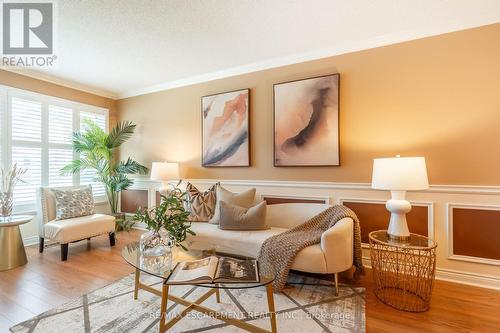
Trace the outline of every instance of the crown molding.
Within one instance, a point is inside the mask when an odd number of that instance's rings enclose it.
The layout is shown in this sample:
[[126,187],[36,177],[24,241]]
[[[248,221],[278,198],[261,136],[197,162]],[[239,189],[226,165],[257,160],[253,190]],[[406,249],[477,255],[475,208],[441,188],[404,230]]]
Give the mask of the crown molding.
[[423,28],[402,31],[395,33],[382,35],[371,38],[336,45],[326,48],[314,50],[309,52],[286,56],[253,63],[195,76],[193,76],[178,80],[170,81],[138,89],[131,90],[118,94],[118,99],[123,99],[157,92],[201,83],[278,67],[316,60],[329,57],[400,43],[453,32],[460,31],[500,22],[500,12],[491,12],[484,15],[473,16],[459,22],[444,22],[437,26],[426,26]]
[[33,70],[22,68],[18,68],[0,67],[0,70],[3,70],[17,74],[35,79],[47,82],[68,88],[95,95],[115,100],[116,100],[120,97],[117,94],[109,91],[95,88],[89,86],[72,81],[66,80],[56,76],[40,72]]

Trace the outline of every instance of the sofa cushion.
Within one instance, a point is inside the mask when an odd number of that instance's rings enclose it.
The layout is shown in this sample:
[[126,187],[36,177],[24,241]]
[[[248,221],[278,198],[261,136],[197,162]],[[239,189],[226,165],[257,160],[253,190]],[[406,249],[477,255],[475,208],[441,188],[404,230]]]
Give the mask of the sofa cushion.
[[246,208],[250,208],[254,205],[256,189],[252,188],[243,192],[238,193],[234,193],[224,188],[219,184],[218,185],[216,191],[216,203],[214,215],[210,220],[209,223],[214,224],[219,224],[220,220],[220,201]]
[[[208,244],[216,245],[219,251],[231,254],[248,256],[256,258],[258,255],[261,247],[265,240],[275,235],[279,234],[288,230],[283,228],[272,227],[266,230],[245,231],[231,230],[221,230],[215,225],[204,223],[192,223],[192,230],[197,234],[188,236],[188,248],[203,249]],[[292,265],[292,269],[300,271],[318,273],[327,273],[327,268],[324,254],[319,243],[304,249],[298,253]]]
[[195,187],[195,186],[188,182],[186,188],[186,194],[187,192],[186,201],[187,209],[190,213],[188,220],[194,222],[207,222],[213,217],[216,204],[216,190],[218,183],[213,185],[206,191],[202,192]]
[[298,203],[286,203],[280,204],[268,205],[266,215],[267,225],[273,227],[277,227],[290,229],[307,221],[311,218],[317,215],[326,209],[330,207],[330,205],[326,204]]
[[53,188],[52,191],[55,197],[56,209],[56,220],[66,219],[90,215],[94,213],[94,205],[92,189],[89,185],[83,188],[62,190]]
[[265,218],[266,214],[266,203],[262,202],[250,208],[246,208],[228,203],[224,201],[219,201],[219,216],[220,214],[219,228],[225,230],[263,230],[268,229]]
[[58,242],[63,244],[103,234],[114,232],[115,228],[115,218],[112,216],[101,214],[95,214],[91,215],[85,216],[62,220],[52,220],[44,225],[44,237]]
[[189,246],[189,242],[199,242],[203,244],[211,244],[216,245],[219,247],[226,247],[230,250],[238,250],[236,254],[245,255],[253,257],[257,256],[261,247],[263,242],[268,238],[272,236],[288,230],[283,228],[271,228],[264,230],[243,231],[237,230],[220,230],[217,225],[202,223],[192,223],[192,230],[197,234],[188,236],[188,248]]

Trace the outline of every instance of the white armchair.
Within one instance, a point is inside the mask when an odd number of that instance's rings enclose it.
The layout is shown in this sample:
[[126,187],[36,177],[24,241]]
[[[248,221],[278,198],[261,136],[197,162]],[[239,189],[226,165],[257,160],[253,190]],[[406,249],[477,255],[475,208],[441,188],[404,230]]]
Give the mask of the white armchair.
[[[103,214],[95,214],[60,220],[56,220],[56,202],[54,194],[51,187],[42,187],[37,190],[37,214],[39,237],[39,252],[42,253],[44,249],[44,240],[47,239],[61,244],[61,260],[66,262],[68,255],[68,247],[69,243],[80,241],[104,234],[109,234],[110,247],[115,245],[115,217]],[[71,186],[67,187],[54,187],[54,189],[64,190],[85,188],[85,186]]]

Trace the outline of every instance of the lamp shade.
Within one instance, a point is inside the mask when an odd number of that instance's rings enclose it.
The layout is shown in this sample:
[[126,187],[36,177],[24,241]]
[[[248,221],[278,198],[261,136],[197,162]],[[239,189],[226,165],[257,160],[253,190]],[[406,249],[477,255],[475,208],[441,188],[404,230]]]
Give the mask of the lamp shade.
[[393,158],[380,158],[374,159],[372,178],[372,188],[375,189],[399,191],[414,190],[421,190],[429,188],[425,159],[424,157],[395,157]]
[[150,178],[153,180],[161,181],[165,182],[170,180],[174,180],[179,178],[179,168],[178,163],[168,162],[153,162],[152,165]]

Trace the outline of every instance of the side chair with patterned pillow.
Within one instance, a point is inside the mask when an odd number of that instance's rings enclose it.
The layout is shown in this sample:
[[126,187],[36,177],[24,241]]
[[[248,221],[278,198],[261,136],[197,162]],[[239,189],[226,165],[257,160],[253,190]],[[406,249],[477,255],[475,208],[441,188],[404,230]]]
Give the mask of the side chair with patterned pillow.
[[59,243],[61,247],[61,260],[66,262],[68,255],[68,247],[69,243],[92,238],[93,237],[105,234],[109,235],[110,246],[115,246],[115,217],[108,215],[95,213],[91,186],[50,187],[42,187],[37,190],[37,217],[39,229],[39,253],[43,252],[45,239]]

